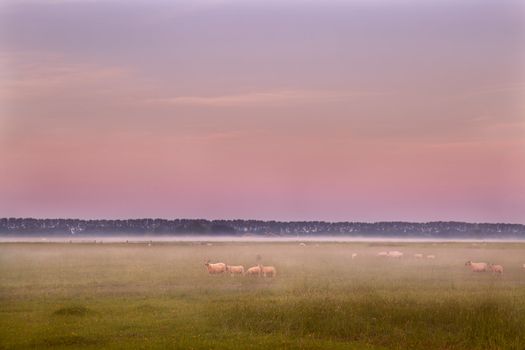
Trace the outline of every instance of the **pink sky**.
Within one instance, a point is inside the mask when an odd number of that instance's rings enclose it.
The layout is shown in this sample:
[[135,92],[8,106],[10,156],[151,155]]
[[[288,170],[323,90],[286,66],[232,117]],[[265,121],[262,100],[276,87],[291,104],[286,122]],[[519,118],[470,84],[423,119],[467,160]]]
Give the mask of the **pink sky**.
[[112,1],[68,0],[64,1],[5,1],[0,10],[0,216],[26,217],[130,218],[135,217],[194,218],[250,218],[254,219],[356,221],[404,220],[415,221],[448,220],[525,223],[525,8],[520,1],[462,1],[424,0],[311,2],[298,0],[276,1]]

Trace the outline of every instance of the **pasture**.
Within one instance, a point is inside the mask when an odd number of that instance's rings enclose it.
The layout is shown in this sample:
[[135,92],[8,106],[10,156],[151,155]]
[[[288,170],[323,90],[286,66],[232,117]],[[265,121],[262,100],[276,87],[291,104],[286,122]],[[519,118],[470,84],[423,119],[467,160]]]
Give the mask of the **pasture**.
[[[305,247],[295,243],[215,243],[211,245],[187,243],[154,243],[150,246],[141,244],[0,243],[0,349],[166,349],[321,349],[525,349],[525,243],[308,243]],[[204,262],[208,259],[248,267],[258,264],[257,255],[262,264],[276,266],[277,278],[218,275],[208,275]],[[464,265],[467,260],[497,263],[506,267],[502,275],[470,272]],[[398,259],[375,256],[379,251],[398,250],[405,254]],[[415,259],[415,253],[436,255],[435,259]]]

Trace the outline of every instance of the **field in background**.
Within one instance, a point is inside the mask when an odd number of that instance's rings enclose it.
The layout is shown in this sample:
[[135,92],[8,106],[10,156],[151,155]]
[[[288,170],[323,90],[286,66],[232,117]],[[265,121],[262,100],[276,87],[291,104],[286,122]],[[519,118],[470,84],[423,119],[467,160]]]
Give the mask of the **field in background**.
[[[277,348],[300,349],[525,349],[525,244],[513,243],[309,243],[304,248],[295,243],[214,243],[210,246],[202,243],[152,244],[98,244],[10,243],[0,244],[0,349],[47,348],[105,348],[258,349]],[[205,259],[249,266],[255,265],[259,254],[264,264],[277,266],[278,276],[274,279],[221,276],[208,276],[204,265]],[[506,266],[502,276],[485,273],[472,273],[463,266],[466,260],[494,262]],[[406,254],[402,259],[380,258],[375,253],[384,250],[400,250]],[[414,253],[435,254],[436,260],[419,260],[412,257]],[[358,253],[357,259],[350,259],[353,252]]]

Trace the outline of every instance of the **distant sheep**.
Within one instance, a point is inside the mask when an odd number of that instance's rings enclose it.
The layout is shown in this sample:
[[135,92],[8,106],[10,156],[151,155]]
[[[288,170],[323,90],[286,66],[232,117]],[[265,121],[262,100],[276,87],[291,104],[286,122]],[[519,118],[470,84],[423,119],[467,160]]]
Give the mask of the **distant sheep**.
[[254,266],[249,268],[246,272],[246,275],[250,276],[254,276],[255,275],[260,276],[261,274],[261,267],[259,264],[258,266]]
[[301,242],[300,244],[299,242],[299,246],[303,247],[307,245],[306,244]]
[[226,266],[226,271],[230,273],[232,276],[235,275],[244,275],[244,266],[240,265],[235,266],[227,265]]
[[430,259],[435,259],[436,258],[435,255],[427,255],[427,257],[425,258]]
[[273,266],[267,266],[259,265],[260,269],[261,272],[263,277],[276,277],[276,268]]
[[488,271],[488,264],[484,262],[477,262],[467,261],[464,266],[468,266],[473,272],[484,272]]
[[383,252],[379,252],[377,255],[377,256],[386,257],[388,256],[388,253],[384,251]]
[[403,255],[403,253],[399,251],[389,251],[387,255],[389,256],[387,257],[397,258],[401,258]]
[[490,264],[489,267],[492,272],[502,274],[504,270],[503,266],[502,265]]
[[210,263],[209,259],[204,265],[206,266],[209,274],[221,274],[225,272],[226,270],[226,264],[224,263]]
[[352,253],[351,257],[352,259],[356,258],[358,254],[356,253]]
[[423,254],[417,253],[418,254],[414,254],[414,257],[418,259],[422,259],[423,258]]

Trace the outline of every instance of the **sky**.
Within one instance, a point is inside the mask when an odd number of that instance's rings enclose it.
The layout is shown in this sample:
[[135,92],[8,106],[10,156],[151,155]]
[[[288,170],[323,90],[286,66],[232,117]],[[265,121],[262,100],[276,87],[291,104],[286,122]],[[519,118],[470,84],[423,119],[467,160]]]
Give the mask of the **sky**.
[[185,218],[356,221],[420,221],[448,220],[525,223],[525,2],[518,0],[345,0],[182,0],[178,1],[142,0],[0,0],[0,217],[134,218],[139,217]]

